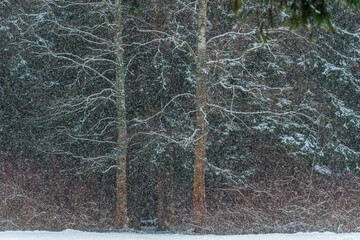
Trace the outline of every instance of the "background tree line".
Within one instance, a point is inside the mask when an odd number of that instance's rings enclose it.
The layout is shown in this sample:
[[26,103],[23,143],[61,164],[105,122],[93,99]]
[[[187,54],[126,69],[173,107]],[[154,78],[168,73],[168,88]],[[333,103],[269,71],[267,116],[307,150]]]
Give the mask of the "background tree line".
[[[34,1],[4,1],[0,3],[1,61],[0,72],[0,186],[0,225],[2,229],[57,229],[72,228],[94,230],[120,229],[127,226],[135,228],[155,221],[159,230],[170,229],[184,231],[194,228],[198,231],[224,233],[309,231],[313,230],[356,231],[360,220],[358,203],[359,139],[360,122],[359,105],[360,14],[342,5],[329,5],[326,9],[334,18],[330,26],[337,31],[309,30],[290,30],[287,23],[294,15],[271,4],[247,1],[238,8],[234,1],[192,1],[188,0],[123,2],[117,1],[77,1],[38,0]],[[315,22],[302,22],[317,25],[322,18],[315,18]],[[347,1],[355,7],[357,2]],[[301,24],[301,18],[294,19]],[[316,38],[310,41],[310,34]]]

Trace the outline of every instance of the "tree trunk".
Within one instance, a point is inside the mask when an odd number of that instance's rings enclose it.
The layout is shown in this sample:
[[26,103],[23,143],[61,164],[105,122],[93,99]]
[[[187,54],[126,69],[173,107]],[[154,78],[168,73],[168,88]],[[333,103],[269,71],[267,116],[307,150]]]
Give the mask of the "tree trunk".
[[157,185],[157,198],[158,196],[157,203],[157,210],[158,220],[157,224],[158,226],[158,230],[161,231],[166,230],[167,228],[165,221],[165,205],[166,207],[165,196],[166,186],[165,182],[166,180],[165,171],[165,167],[163,166],[157,166],[157,176],[158,180]]
[[[166,224],[166,201],[165,197],[166,193],[166,175],[165,168],[163,164],[164,163],[158,163],[160,164],[156,166],[157,174],[157,215],[158,219],[157,224],[157,230],[161,231],[169,229],[168,228]],[[152,27],[154,31],[153,35],[154,39],[158,39],[158,34],[155,32],[159,30],[159,20],[161,16],[160,5],[160,1],[158,0],[153,0],[152,3],[154,11],[153,16],[153,27]],[[161,110],[160,105],[157,104],[153,105],[153,106],[156,111],[154,112],[160,112]],[[157,76],[159,74],[157,68],[155,71]]]
[[170,161],[170,194],[169,198],[170,204],[170,225],[173,226],[175,225],[175,186],[175,181],[174,161],[175,156],[174,153],[174,149],[172,146],[171,153],[172,153],[171,155],[172,159]]
[[206,82],[206,75],[207,77],[206,68],[206,27],[207,0],[199,0],[199,20],[197,49],[196,72],[197,81],[196,90],[197,113],[196,114],[196,130],[195,155],[194,184],[194,194],[193,198],[194,216],[194,223],[199,227],[196,231],[200,231],[200,227],[206,224],[206,217],[205,219],[206,211],[205,188],[205,172],[206,150],[207,131],[206,116]]
[[116,176],[116,202],[115,223],[115,227],[119,229],[127,226],[128,219],[127,216],[127,202],[126,179],[126,165],[127,143],[126,109],[125,98],[125,83],[123,61],[123,47],[122,36],[123,24],[121,14],[121,0],[115,0],[114,19],[115,23],[117,26],[117,30],[114,43],[115,43],[116,64],[116,90],[118,95],[117,98],[117,108],[118,120],[117,118],[118,126],[118,134],[117,145],[118,143],[117,160],[118,170]]

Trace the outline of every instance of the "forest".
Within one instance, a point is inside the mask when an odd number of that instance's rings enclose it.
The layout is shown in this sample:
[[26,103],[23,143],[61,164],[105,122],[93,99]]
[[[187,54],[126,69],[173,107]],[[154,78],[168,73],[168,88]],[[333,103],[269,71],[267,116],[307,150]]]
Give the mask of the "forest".
[[360,24],[360,2],[356,0],[258,0],[36,0],[1,0],[0,5],[0,230],[51,230],[120,231],[152,229],[163,231],[223,234],[286,233],[314,231],[360,232]]

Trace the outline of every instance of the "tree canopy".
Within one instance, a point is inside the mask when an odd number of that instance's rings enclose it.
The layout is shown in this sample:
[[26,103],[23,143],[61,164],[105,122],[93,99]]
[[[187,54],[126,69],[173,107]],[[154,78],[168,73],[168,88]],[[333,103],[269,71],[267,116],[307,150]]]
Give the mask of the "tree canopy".
[[[332,21],[333,17],[329,10],[328,3],[326,0],[264,0],[260,1],[244,0],[232,0],[231,8],[235,15],[239,15],[239,13],[244,12],[248,12],[242,8],[248,2],[255,2],[258,4],[255,10],[257,14],[265,15],[272,25],[274,21],[274,12],[279,11],[283,17],[286,16],[289,24],[293,27],[302,27],[306,28],[315,26],[327,29],[333,29]],[[350,8],[358,10],[360,9],[360,0],[332,0],[339,4],[346,5]],[[265,12],[265,14],[261,14],[261,12]],[[254,12],[254,9],[250,10]]]

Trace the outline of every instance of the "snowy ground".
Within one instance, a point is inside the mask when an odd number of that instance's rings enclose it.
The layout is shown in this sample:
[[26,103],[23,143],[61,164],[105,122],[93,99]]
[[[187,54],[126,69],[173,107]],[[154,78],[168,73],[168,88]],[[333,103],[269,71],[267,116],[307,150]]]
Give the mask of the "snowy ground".
[[191,235],[169,234],[152,234],[130,233],[103,233],[83,232],[71,230],[67,230],[62,232],[28,231],[16,231],[0,232],[0,240],[360,240],[360,233],[356,233],[338,234],[326,232],[327,233],[307,233],[285,234],[271,234],[249,235],[234,235],[230,236],[218,235]]

